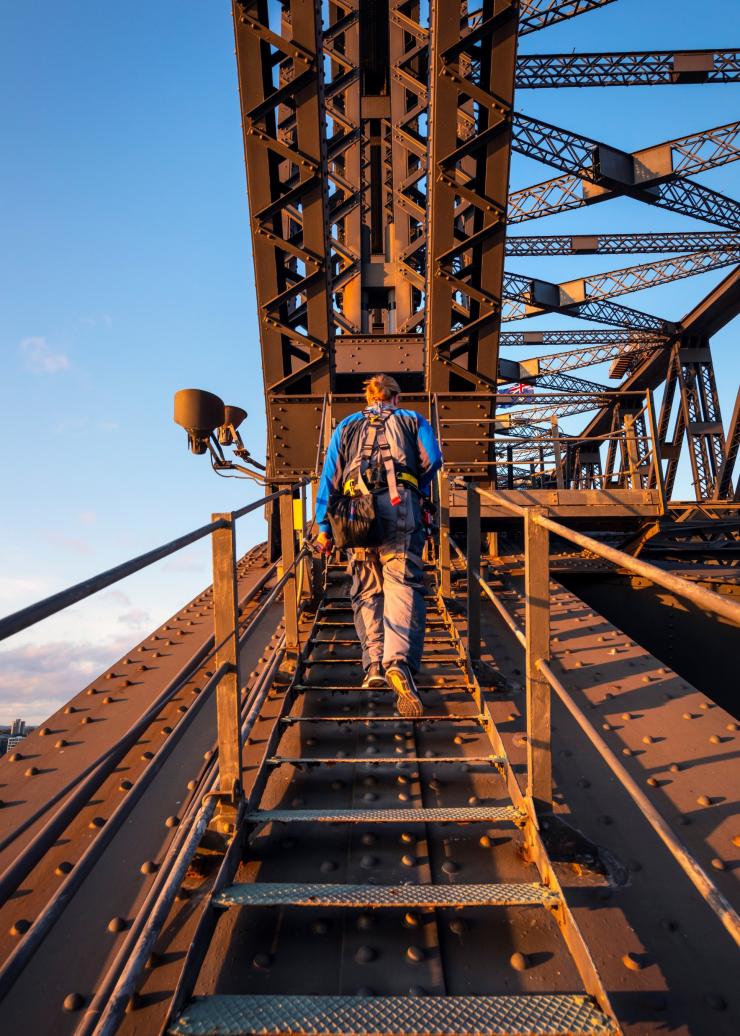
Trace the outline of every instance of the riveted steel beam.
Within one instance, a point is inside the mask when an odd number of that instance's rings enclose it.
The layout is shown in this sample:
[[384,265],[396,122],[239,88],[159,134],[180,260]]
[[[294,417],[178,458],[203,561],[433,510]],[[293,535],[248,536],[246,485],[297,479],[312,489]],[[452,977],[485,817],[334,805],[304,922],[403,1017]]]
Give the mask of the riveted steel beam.
[[558,22],[569,19],[605,6],[615,0],[523,0],[520,7],[520,34],[523,35],[540,30]]
[[517,61],[516,84],[519,89],[661,85],[679,85],[689,83],[719,83],[740,82],[740,49],[723,49],[719,50],[703,50],[609,53],[520,55]]
[[[480,381],[496,379],[502,291],[505,228],[518,15],[517,5],[503,0],[487,0],[473,17],[459,0],[440,0],[432,9],[430,74],[428,246],[426,320],[428,348],[428,390],[443,391],[453,387],[479,387]],[[455,360],[459,370],[454,372],[445,361]],[[458,209],[461,201],[465,207],[464,214]]]
[[[233,11],[250,208],[253,254],[268,418],[272,418],[274,387],[289,379],[292,391],[320,393],[328,389],[332,267],[327,236],[328,194],[323,87],[323,63],[319,58],[322,42],[319,8],[296,0],[284,9],[278,32],[271,23],[267,0],[234,0]],[[268,437],[268,477],[276,468],[275,441]]]
[[510,193],[508,223],[515,223],[600,202],[619,195],[626,195],[656,206],[736,230],[740,227],[740,204],[687,178],[735,160],[740,156],[739,136],[740,123],[736,122],[695,133],[631,153],[625,152],[595,140],[517,113],[514,117],[513,150],[562,170],[565,175]]
[[740,233],[717,231],[700,232],[648,233],[607,233],[571,235],[537,235],[507,236],[506,256],[554,256],[573,255],[684,252],[731,250],[740,250]]

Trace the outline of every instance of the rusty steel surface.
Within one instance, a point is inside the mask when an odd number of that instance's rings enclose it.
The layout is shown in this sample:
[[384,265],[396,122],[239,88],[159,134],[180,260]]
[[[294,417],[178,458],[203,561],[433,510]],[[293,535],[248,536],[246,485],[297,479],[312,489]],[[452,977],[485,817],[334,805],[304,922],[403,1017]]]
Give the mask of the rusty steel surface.
[[[626,1032],[732,1033],[737,1030],[740,1008],[734,976],[736,951],[729,937],[696,893],[638,811],[556,699],[553,703],[554,828],[546,840],[578,920]],[[737,719],[573,594],[552,583],[552,666],[638,783],[732,904],[740,904],[737,787]],[[494,699],[493,712],[513,765],[523,773],[527,750],[523,651],[498,616],[484,605],[484,656],[506,688]],[[487,576],[521,624],[524,617],[522,568],[492,563]]]
[[[622,125],[605,119],[597,140],[561,123],[555,94],[546,120],[521,111],[518,90],[577,87],[584,106],[611,86],[683,86],[687,91],[740,82],[737,48],[592,53],[528,53],[531,34],[576,17],[597,18],[615,0],[331,0],[232,0],[268,435],[267,492],[317,474],[333,427],[362,404],[362,380],[381,370],[395,373],[407,405],[430,419],[444,451],[446,472],[435,488],[443,528],[427,559],[427,639],[419,685],[426,715],[400,719],[389,691],[360,689],[360,659],[344,573],[332,563],[324,596],[291,566],[305,550],[292,489],[269,504],[270,540],[241,559],[234,586],[229,515],[217,534],[215,650],[213,592],[207,589],[82,691],[0,762],[0,1016],[9,1032],[79,1036],[160,1036],[168,1032],[608,1032],[733,1036],[740,1030],[736,954],[730,938],[631,795],[544,678],[552,674],[730,905],[739,906],[737,631],[674,593],[676,582],[634,575],[630,556],[734,599],[738,598],[740,394],[728,423],[723,420],[712,338],[740,313],[740,203],[700,180],[740,159],[740,123],[715,119],[708,99],[701,123],[627,146]],[[625,295],[684,279],[733,268],[684,315],[631,306]],[[608,567],[582,534],[577,556],[532,519],[533,511],[619,550]],[[209,781],[221,781],[216,817],[191,858],[183,850]],[[642,214],[636,225],[605,232],[598,205],[622,198]],[[519,223],[569,212],[579,233],[516,233]],[[547,180],[509,182],[512,155],[547,165]],[[695,501],[672,500],[682,459],[690,468]],[[555,330],[503,324],[553,313]],[[231,632],[237,602],[247,639],[238,646]],[[563,280],[561,257],[582,257],[583,266]],[[608,362],[611,389],[587,369]],[[626,90],[623,123],[641,93]]]
[[[114,952],[145,895],[207,757],[213,754],[215,738],[214,691],[200,695],[215,667],[213,660],[200,664],[160,711],[136,742],[65,826],[61,835],[1,908],[0,943],[4,969],[25,938],[33,938],[33,926],[55,896],[60,895],[87,854],[95,854],[80,887],[67,895],[65,908],[2,999],[4,1018],[20,1032],[72,1032],[78,1019],[63,1010],[63,999],[74,992],[89,1000],[104,965]],[[54,715],[19,747],[20,761],[7,756],[0,761],[3,787],[2,836],[5,845],[0,860],[3,871],[18,858],[65,799],[41,813],[52,792],[76,781],[89,763],[115,746],[122,735],[190,659],[196,659],[213,637],[211,592],[207,589]],[[263,544],[249,552],[238,565],[240,601],[271,571]],[[264,618],[241,652],[246,672],[258,666],[281,614],[278,606]],[[98,856],[95,843],[102,843],[128,796],[133,805]],[[241,618],[247,621],[271,586],[269,578],[263,590],[245,604]],[[41,998],[32,993],[42,985],[45,991]]]
[[[635,381],[654,389],[667,381],[666,399],[681,401],[674,434],[660,422],[662,455],[639,478],[640,488],[658,488],[663,465],[669,496],[682,448],[690,455],[697,499],[732,499],[735,423],[724,437],[709,340],[715,328],[700,333],[692,316],[652,314],[613,298],[738,263],[739,203],[696,179],[738,160],[740,122],[709,125],[631,151],[621,145],[622,126],[605,124],[601,140],[559,124],[555,102],[551,118],[535,118],[519,109],[519,90],[579,86],[586,106],[607,86],[671,84],[693,91],[740,82],[736,47],[592,53],[518,53],[519,39],[579,16],[596,19],[605,3],[486,0],[472,7],[457,0],[431,3],[342,0],[324,7],[295,0],[272,10],[266,0],[234,0],[233,5],[269,435],[268,479],[278,483],[316,471],[329,430],[343,414],[334,404],[338,394],[357,396],[364,377],[380,369],[396,373],[411,405],[429,417],[438,394],[472,393],[489,422],[501,407],[497,386],[523,380],[572,395],[543,410],[513,410],[518,425],[596,413],[589,421],[617,433],[631,412],[626,393]],[[578,448],[574,466],[568,447],[546,472],[533,459],[506,461],[510,432],[498,424],[488,437],[455,444],[459,473],[500,487],[545,488],[563,478],[579,491],[590,480],[623,478],[614,468],[615,442]],[[638,226],[613,234],[578,224],[578,233],[516,235],[519,223],[627,197],[646,209]],[[575,331],[523,332],[533,349],[553,335],[572,335],[584,348],[555,367],[555,358],[538,353],[521,365],[498,353],[518,340],[502,323],[552,312],[577,321]],[[653,260],[562,280],[503,268],[506,257],[618,254],[654,253]],[[620,394],[583,400],[600,382],[563,376],[565,370],[601,362],[608,356]],[[549,165],[557,174],[537,184],[508,187],[512,153]],[[644,219],[652,205],[679,217],[671,231],[652,232]],[[669,349],[705,349],[701,367],[680,365]],[[725,323],[734,313],[729,292],[719,303]],[[681,229],[685,217],[704,221],[705,230]],[[599,347],[609,334],[611,350]]]
[[[260,811],[246,815],[256,825],[236,881],[321,881],[323,876],[384,886],[412,882],[445,887],[483,880],[507,883],[536,880],[538,870],[555,894],[558,888],[517,790],[512,809],[508,762],[480,767],[481,747],[491,744],[486,718],[455,719],[461,701],[475,706],[477,690],[466,680],[464,658],[433,645],[424,664],[424,701],[436,716],[450,711],[449,724],[405,721],[380,724],[378,732],[325,720],[331,726],[325,734],[319,725],[325,715],[331,718],[338,692],[348,719],[359,710],[386,718],[393,707],[389,692],[358,688],[359,657],[353,644],[336,645],[323,636],[309,645],[311,694],[287,692],[282,710],[286,716],[317,721],[305,732],[303,723],[280,724],[265,748],[271,755],[278,743],[281,755],[318,744],[336,759],[336,765],[296,772],[287,767],[272,768],[261,793]],[[476,941],[462,954],[457,939],[474,922],[449,920],[449,930],[440,917],[413,915],[389,917],[387,922],[356,914],[357,929],[310,916],[276,915],[272,910],[231,910],[220,918],[196,986],[196,992],[284,993],[288,1012],[291,996],[301,992],[348,993],[367,983],[378,994],[447,993],[453,1011],[455,995],[504,993],[539,988],[567,993],[586,990],[608,1009],[608,1002],[564,903],[556,921],[546,910],[527,920],[552,947],[553,968],[544,968],[534,986],[517,982],[518,971],[507,962],[516,947],[517,907],[500,904],[488,913],[471,905],[481,939],[487,931],[506,951],[500,963],[492,962],[485,977],[475,967]],[[347,641],[345,587],[341,578],[320,615],[321,630],[330,635],[336,621],[339,641]],[[437,773],[435,755],[451,736],[466,761]],[[459,643],[441,602],[430,602],[430,616],[447,629],[450,648]],[[323,937],[315,967],[305,954],[307,932]],[[524,864],[517,827],[526,828],[524,838],[538,866]],[[397,763],[379,761],[393,748]],[[343,685],[337,685],[337,661]],[[311,821],[323,820],[319,831]]]

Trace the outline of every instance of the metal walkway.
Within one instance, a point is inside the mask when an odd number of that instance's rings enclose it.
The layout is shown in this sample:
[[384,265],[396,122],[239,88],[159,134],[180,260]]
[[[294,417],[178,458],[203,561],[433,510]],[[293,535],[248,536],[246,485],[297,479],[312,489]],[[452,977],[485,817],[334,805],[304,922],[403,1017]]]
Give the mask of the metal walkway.
[[[277,992],[253,994],[250,975],[225,982],[237,991],[223,996],[224,984],[194,977],[210,951],[204,947],[190,954],[191,989],[180,988],[180,1007],[168,1030],[178,1036],[228,1036],[251,1033],[298,1034],[537,1034],[616,1033],[620,1031],[600,980],[539,837],[531,804],[522,796],[478,682],[466,662],[464,648],[440,594],[429,597],[429,628],[435,630],[427,642],[421,693],[428,715],[415,720],[394,717],[392,693],[360,687],[362,671],[343,574],[332,568],[328,592],[320,605],[266,748],[242,822],[245,850],[240,879],[214,889],[211,902],[221,918],[241,911],[279,910],[281,917],[319,907],[346,918],[343,925],[369,926],[375,911],[398,911],[408,928],[419,925],[420,912],[447,911],[462,924],[472,909],[548,912],[562,934],[561,951],[580,981],[569,991],[473,995],[443,979],[444,995],[371,995],[361,988],[356,995],[305,995],[299,979]],[[494,852],[502,834],[520,838],[516,880],[499,881],[493,863],[477,867],[477,881],[458,880],[458,865],[449,859],[436,863],[431,847],[438,838],[470,839]],[[348,830],[365,850],[357,865],[370,873],[366,882],[311,882],[317,856],[335,854],[336,839]],[[375,872],[378,828],[403,829],[399,840],[407,849],[396,884],[381,883]],[[280,871],[282,880],[270,880],[270,851],[261,849],[262,841],[282,837],[286,825],[308,832],[312,853],[293,852]],[[487,793],[484,802],[471,795],[464,804],[436,805],[443,781],[453,788],[456,774],[467,779],[481,771]],[[312,971],[311,945],[303,934],[290,949],[307,974]],[[349,934],[342,942],[340,957],[353,954],[355,962],[371,961],[377,950],[355,946]],[[328,806],[329,791],[352,798],[346,808]],[[421,733],[436,737],[437,750],[421,751]],[[509,971],[527,966],[523,954],[513,954]],[[428,950],[409,947],[405,956],[420,959]],[[213,957],[223,953],[223,942],[210,946]],[[337,868],[330,859],[320,866],[321,873]],[[425,844],[430,859],[419,867]],[[344,780],[325,783],[339,773]],[[347,735],[355,748],[347,753]],[[319,988],[326,983],[326,963]]]

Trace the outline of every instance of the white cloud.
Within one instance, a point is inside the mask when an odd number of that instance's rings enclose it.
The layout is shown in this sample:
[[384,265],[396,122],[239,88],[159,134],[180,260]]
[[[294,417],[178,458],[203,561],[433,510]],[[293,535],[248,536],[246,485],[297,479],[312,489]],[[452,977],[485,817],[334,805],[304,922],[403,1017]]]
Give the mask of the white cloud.
[[79,513],[79,519],[82,524],[87,525],[94,525],[97,520],[97,513],[93,510],[84,510]]
[[49,642],[40,644],[25,644],[15,649],[0,651],[0,722],[7,722],[19,716],[31,723],[40,723],[120,657],[130,646],[130,638],[125,637],[105,643],[94,643]]
[[129,611],[118,615],[118,621],[130,628],[135,629],[146,627],[151,627],[151,620],[149,614],[146,610],[134,608]]
[[25,368],[32,373],[43,374],[51,374],[66,370],[70,367],[69,358],[63,352],[55,352],[43,337],[29,337],[22,340],[20,344],[20,349],[24,359]]
[[183,551],[178,554],[171,556],[163,565],[163,570],[170,572],[186,573],[195,572],[203,572],[207,569],[204,563],[191,556],[185,556]]
[[3,611],[9,609],[16,610],[48,594],[50,590],[50,583],[46,579],[20,577],[0,576],[0,605]]
[[90,543],[86,540],[82,538],[70,536],[53,530],[45,531],[45,537],[51,545],[62,547],[66,552],[75,554],[81,556],[88,556],[93,555],[94,551]]
[[84,326],[90,328],[95,328],[102,327],[109,330],[113,327],[113,319],[108,313],[102,313],[93,313],[80,317],[80,323]]

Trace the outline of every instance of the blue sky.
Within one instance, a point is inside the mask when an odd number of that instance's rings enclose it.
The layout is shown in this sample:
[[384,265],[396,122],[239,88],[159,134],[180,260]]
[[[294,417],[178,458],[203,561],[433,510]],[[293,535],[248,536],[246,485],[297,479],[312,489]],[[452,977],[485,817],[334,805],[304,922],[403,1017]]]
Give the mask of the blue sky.
[[[119,8],[93,0],[38,7],[5,2],[0,47],[0,120],[3,136],[0,189],[3,247],[0,256],[0,415],[4,442],[0,550],[0,612],[6,613],[204,522],[212,511],[233,509],[257,495],[251,483],[218,480],[205,460],[187,455],[183,435],[171,421],[172,395],[178,387],[203,386],[248,409],[245,438],[255,455],[264,454],[264,413],[230,7],[226,0],[186,0],[177,7],[135,0]],[[42,717],[209,582],[208,545],[204,543],[6,643],[0,654],[0,720]],[[519,110],[630,150],[737,118],[740,89],[712,87],[520,92]],[[740,7],[732,0],[706,0],[700,19],[689,0],[620,0],[606,8],[523,39],[524,52],[733,46],[740,40]],[[518,234],[701,227],[695,224],[626,200],[518,227]],[[717,272],[620,300],[672,318],[680,317],[724,274]],[[557,280],[630,263],[606,256],[549,263],[515,260],[511,269]],[[739,376],[734,328],[714,341],[725,420],[729,417]],[[737,164],[699,177],[708,185],[737,196]],[[517,186],[553,175],[547,168],[516,159],[511,178]],[[263,520],[252,515],[241,523],[240,548],[264,537]],[[558,326],[552,318],[533,326]],[[606,377],[598,368],[583,376]]]

